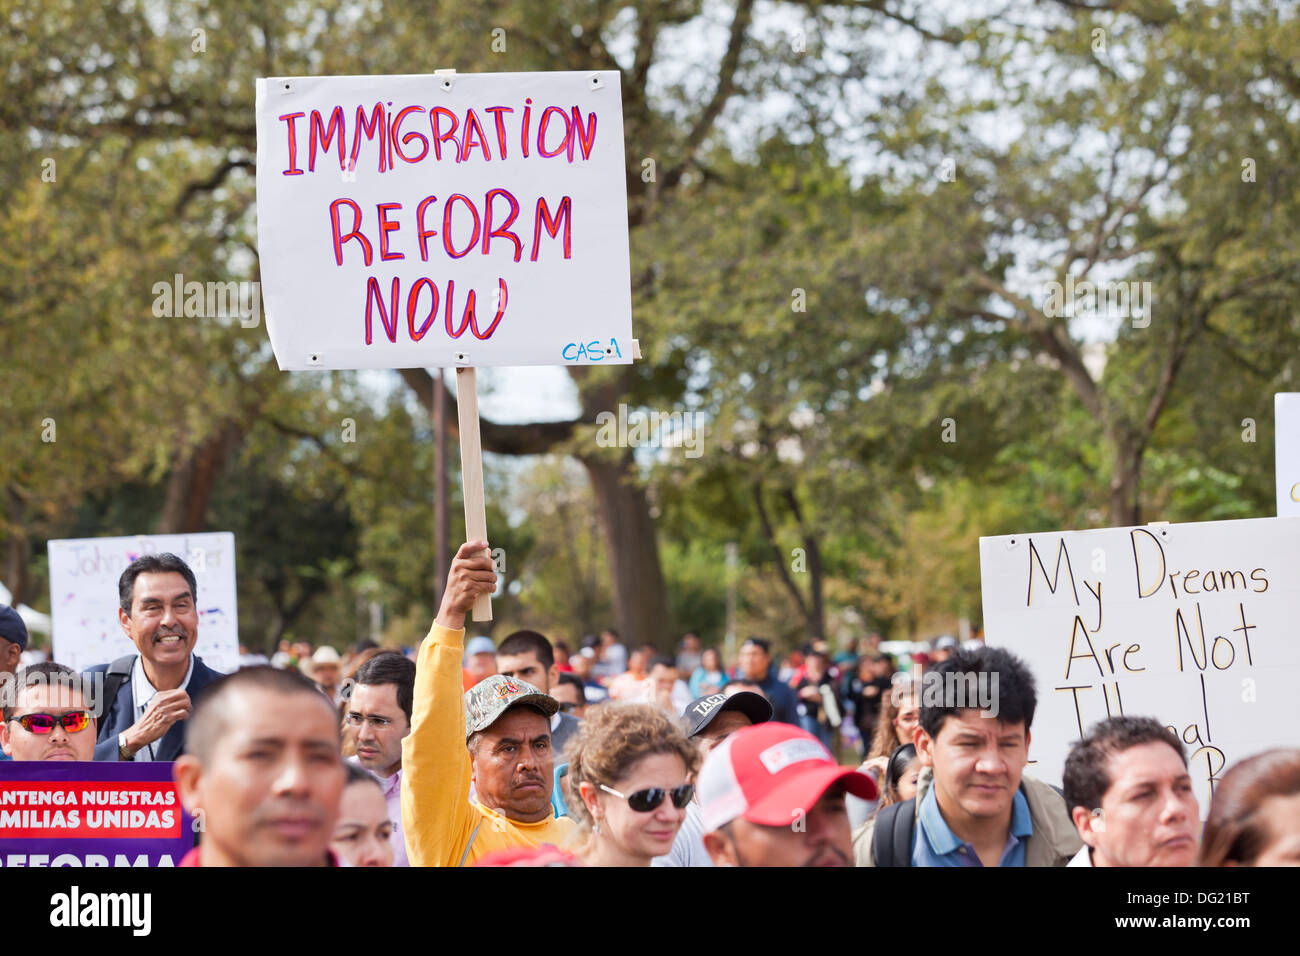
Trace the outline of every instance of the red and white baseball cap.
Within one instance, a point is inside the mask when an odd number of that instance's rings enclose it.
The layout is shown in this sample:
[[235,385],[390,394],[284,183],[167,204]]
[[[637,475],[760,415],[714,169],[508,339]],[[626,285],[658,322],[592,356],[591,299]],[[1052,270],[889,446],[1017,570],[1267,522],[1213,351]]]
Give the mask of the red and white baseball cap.
[[792,725],[772,722],[748,727],[735,732],[707,756],[699,776],[697,788],[704,830],[714,830],[739,817],[764,826],[787,826],[803,812],[809,811],[835,783],[843,783],[846,791],[867,800],[875,800],[879,791],[870,777],[837,763],[825,746],[812,735]]

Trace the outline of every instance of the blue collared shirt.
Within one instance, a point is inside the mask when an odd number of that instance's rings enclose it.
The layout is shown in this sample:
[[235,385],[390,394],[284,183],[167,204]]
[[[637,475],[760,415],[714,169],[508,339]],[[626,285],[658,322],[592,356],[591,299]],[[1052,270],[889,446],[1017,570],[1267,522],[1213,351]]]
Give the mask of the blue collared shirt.
[[[917,867],[979,867],[983,865],[972,845],[961,840],[945,822],[939,809],[933,786],[922,800],[917,830],[912,851],[912,866]],[[1014,796],[1008,838],[999,862],[999,867],[1023,867],[1025,863],[1025,841],[1034,832],[1026,798],[1018,788]]]

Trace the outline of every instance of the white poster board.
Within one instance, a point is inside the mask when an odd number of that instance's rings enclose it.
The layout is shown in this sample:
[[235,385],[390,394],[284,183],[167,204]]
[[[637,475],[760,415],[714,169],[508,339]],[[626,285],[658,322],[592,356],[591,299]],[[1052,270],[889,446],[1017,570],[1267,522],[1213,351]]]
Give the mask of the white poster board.
[[1038,697],[1030,750],[1030,774],[1059,785],[1069,745],[1095,723],[1113,715],[1154,716],[1184,739],[1202,815],[1208,810],[1211,783],[1236,761],[1275,746],[1300,746],[1300,518],[1255,519],[987,537],[979,540],[986,641],[1023,657],[1035,675]]
[[269,335],[281,370],[630,363],[633,358],[625,164],[619,73],[579,72],[269,78],[257,80],[257,218],[262,290]]
[[184,559],[196,576],[199,627],[195,652],[211,669],[230,673],[239,667],[234,534],[222,532],[51,540],[48,545],[51,596],[53,659],[77,670],[108,662],[137,650],[119,625],[118,581],[123,570],[138,556],[171,552]]
[[1276,393],[1275,398],[1275,449],[1277,512],[1279,517],[1300,516],[1300,393]]

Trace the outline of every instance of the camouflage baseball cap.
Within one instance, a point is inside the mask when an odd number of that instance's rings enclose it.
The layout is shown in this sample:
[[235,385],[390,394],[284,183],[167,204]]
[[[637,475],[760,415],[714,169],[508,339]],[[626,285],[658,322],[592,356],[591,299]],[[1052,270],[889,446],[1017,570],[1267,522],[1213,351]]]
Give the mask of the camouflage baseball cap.
[[466,738],[479,731],[485,730],[512,707],[520,705],[530,706],[550,719],[559,709],[559,703],[530,683],[501,675],[493,675],[486,678],[465,693],[466,723]]

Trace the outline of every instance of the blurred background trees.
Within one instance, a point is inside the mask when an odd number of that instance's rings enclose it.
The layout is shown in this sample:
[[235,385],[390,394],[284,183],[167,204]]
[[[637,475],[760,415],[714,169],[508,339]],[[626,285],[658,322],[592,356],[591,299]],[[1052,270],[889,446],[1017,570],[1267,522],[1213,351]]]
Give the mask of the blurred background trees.
[[[431,372],[279,373],[261,326],[154,314],[155,282],[256,280],[254,79],[271,75],[621,69],[636,328],[646,359],[631,367],[569,370],[570,409],[521,408],[509,421],[485,421],[492,544],[507,553],[495,630],[526,624],[572,642],[615,623],[628,641],[669,645],[687,629],[720,642],[729,584],[737,593],[736,629],[792,642],[860,636],[920,637],[980,624],[977,537],[1014,531],[1272,515],[1272,393],[1296,389],[1300,261],[1294,229],[1300,177],[1300,21],[1285,3],[1116,2],[1112,3],[734,2],[385,3],[121,2],[104,7],[0,0],[0,52],[7,91],[0,110],[0,577],[19,600],[48,608],[44,545],[49,538],[200,529],[236,532],[242,641],[263,651],[283,637],[344,645],[374,633],[394,645],[417,642],[433,612]],[[633,411],[690,412],[708,426],[697,458],[683,448],[601,449],[595,417],[624,403]],[[1052,312],[1050,282],[1150,282],[1146,313]],[[459,501],[451,502],[452,541],[461,539]]]

